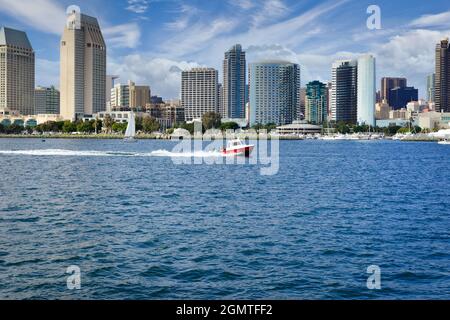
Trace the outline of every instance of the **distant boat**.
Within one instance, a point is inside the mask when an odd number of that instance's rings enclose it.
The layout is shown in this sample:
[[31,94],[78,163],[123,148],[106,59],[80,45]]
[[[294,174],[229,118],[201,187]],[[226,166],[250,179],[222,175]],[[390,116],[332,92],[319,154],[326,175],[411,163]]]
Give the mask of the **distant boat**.
[[447,139],[437,142],[442,145],[450,145],[450,140],[448,139]]
[[134,112],[132,111],[131,110],[130,114],[127,128],[125,134],[125,138],[123,139],[127,142],[137,142],[136,138],[136,128]]

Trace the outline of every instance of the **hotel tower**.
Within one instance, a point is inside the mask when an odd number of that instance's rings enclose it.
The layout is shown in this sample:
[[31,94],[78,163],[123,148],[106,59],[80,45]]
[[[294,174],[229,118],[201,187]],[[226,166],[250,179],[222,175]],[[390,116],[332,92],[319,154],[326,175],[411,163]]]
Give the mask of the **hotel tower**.
[[8,109],[19,112],[23,115],[32,115],[35,113],[34,104],[35,68],[35,54],[28,38],[25,32],[20,31],[4,27],[0,29],[0,108],[4,109]]
[[66,26],[60,44],[60,70],[61,114],[66,120],[72,120],[80,118],[86,115],[90,115],[106,110],[106,45],[97,19],[74,11],[69,14]]

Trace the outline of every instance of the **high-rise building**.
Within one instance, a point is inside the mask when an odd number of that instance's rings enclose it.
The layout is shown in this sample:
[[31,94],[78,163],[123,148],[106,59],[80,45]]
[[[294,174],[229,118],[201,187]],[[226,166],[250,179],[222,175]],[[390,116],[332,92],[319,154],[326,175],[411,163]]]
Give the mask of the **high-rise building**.
[[353,124],[357,122],[357,77],[358,69],[356,60],[341,60],[333,63],[332,70],[331,108],[331,120],[337,122],[342,121]]
[[314,81],[307,84],[306,90],[305,103],[305,120],[311,123],[316,124],[321,124],[327,121],[328,103],[328,92],[327,85],[318,81]]
[[242,49],[241,45],[237,44],[225,53],[225,57],[223,63],[223,97],[224,113],[222,117],[236,119],[245,117],[246,91],[246,54]]
[[128,84],[124,85],[120,84],[116,84],[111,91],[111,108],[116,110],[119,109],[129,109],[144,108],[147,104],[151,103],[151,91],[149,86],[137,86],[133,81],[128,81]]
[[71,120],[83,117],[85,115],[91,115],[106,110],[106,45],[100,27],[96,18],[74,12],[68,16],[68,20],[61,40],[60,49],[60,65],[61,73],[60,77],[61,105],[61,114],[63,118]]
[[327,82],[327,91],[328,101],[328,105],[327,116],[329,121],[332,118],[331,113],[331,105],[332,99],[331,94],[332,96],[332,90],[333,86],[331,81]]
[[0,29],[0,108],[19,112],[23,115],[31,115],[35,114],[34,103],[35,75],[35,54],[28,38],[25,32],[20,31],[4,27]]
[[222,118],[225,118],[225,115],[228,113],[225,111],[224,98],[224,89],[223,85],[219,83],[218,86],[218,107],[219,113],[220,113]]
[[116,81],[119,77],[120,76],[108,75],[107,74],[106,81],[105,97],[106,101],[107,111],[111,111],[111,92],[115,85],[115,79]]
[[37,87],[35,90],[35,114],[60,114],[60,92],[53,86],[51,87]]
[[359,124],[363,124],[371,126],[375,126],[375,115],[376,93],[376,59],[371,55],[364,55],[358,59],[358,78],[357,82],[358,86],[357,97],[357,120]]
[[407,87],[407,79],[405,78],[391,77],[385,77],[381,79],[381,95],[380,99],[381,101],[386,100],[389,105],[390,105],[389,94],[391,90],[398,87],[402,88]]
[[394,110],[398,110],[406,107],[408,103],[414,101],[418,101],[418,90],[413,87],[396,87],[398,88],[391,89],[389,95],[390,106]]
[[430,102],[435,102],[435,75],[434,73],[427,76],[427,101]]
[[250,125],[261,124],[275,124],[280,125],[291,124],[295,119],[295,115],[299,107],[300,93],[300,65],[282,61],[269,61],[249,64],[250,105],[249,117]]
[[192,121],[196,119],[201,119],[206,112],[219,112],[218,97],[218,71],[212,68],[194,68],[190,70],[182,72],[181,95],[182,106],[185,111],[185,117],[186,121]]
[[117,83],[111,90],[111,109],[113,110],[117,110],[122,108],[126,109],[130,107],[130,94],[129,87],[128,85],[124,85]]
[[450,112],[450,50],[449,39],[447,38],[441,41],[436,47],[436,60],[435,83],[435,107],[436,111],[440,112]]
[[301,88],[300,91],[300,96],[299,107],[296,113],[296,115],[295,119],[298,120],[304,120],[305,118],[306,99],[306,93],[307,89],[305,88]]
[[245,101],[246,99],[246,106],[247,108],[247,104],[249,103],[249,96],[250,88],[248,84],[246,84],[246,88],[245,90],[246,96]]
[[150,104],[151,94],[151,90],[149,86],[142,85],[138,86],[133,82],[129,80],[128,84],[129,92],[129,107],[135,109],[133,108],[145,107],[149,102]]

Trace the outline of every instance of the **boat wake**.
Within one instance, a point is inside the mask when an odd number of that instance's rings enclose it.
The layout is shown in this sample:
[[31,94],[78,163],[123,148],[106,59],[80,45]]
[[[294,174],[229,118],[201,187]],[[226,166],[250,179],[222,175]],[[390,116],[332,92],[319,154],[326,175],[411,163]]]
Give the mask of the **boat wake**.
[[201,158],[212,157],[225,157],[220,151],[206,151],[184,152],[173,152],[166,150],[159,150],[146,153],[128,152],[106,151],[80,151],[61,149],[36,149],[34,150],[0,150],[0,155],[12,155],[35,156],[45,156],[78,157],[158,157],[181,158],[193,158],[197,157]]

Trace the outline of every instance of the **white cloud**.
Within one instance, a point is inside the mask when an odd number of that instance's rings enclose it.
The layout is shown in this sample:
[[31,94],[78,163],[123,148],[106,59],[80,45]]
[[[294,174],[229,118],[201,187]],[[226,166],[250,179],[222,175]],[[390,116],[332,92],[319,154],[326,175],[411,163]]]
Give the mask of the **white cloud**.
[[[258,46],[264,45],[279,44],[295,49],[300,47],[303,41],[316,35],[319,29],[316,23],[319,18],[337,8],[350,0],[341,0],[339,1],[328,1],[309,10],[304,12],[298,16],[281,22],[263,27],[249,27],[245,19],[246,15],[241,15],[237,14],[231,17],[219,17],[215,19],[208,18],[203,21],[197,21],[193,23],[173,34],[169,34],[166,41],[162,44],[160,53],[170,57],[177,57],[177,59],[188,57],[195,55],[196,59],[212,66],[220,67],[219,65],[223,52],[234,44],[240,43],[245,46],[249,46],[253,45]],[[246,29],[237,29],[242,27]]]
[[440,39],[442,39],[444,35],[449,33],[437,31],[423,30],[412,30],[400,35],[392,36],[387,43],[374,47],[374,51],[382,62],[384,67],[392,72],[407,73],[429,73],[434,69],[435,53],[435,48]]
[[152,95],[159,95],[168,98],[178,98],[181,84],[181,71],[200,66],[197,62],[178,61],[162,58],[154,58],[138,54],[133,54],[117,59],[109,59],[108,65],[110,74],[116,74],[120,75],[120,82],[125,82],[128,80],[132,80],[139,84],[151,85]]
[[212,51],[206,52],[212,48],[222,35],[227,34],[234,30],[238,23],[235,19],[218,18],[210,21],[199,21],[189,26],[185,27],[183,31],[179,31],[165,41],[161,46],[164,54],[174,57],[184,56],[187,54],[191,55],[200,52],[210,55]]
[[445,36],[450,34],[450,30],[444,31],[435,31],[419,29],[420,30],[412,30],[392,37],[385,44],[373,46],[373,50],[377,57],[379,63],[378,74],[384,76],[404,76],[408,78],[409,85],[419,88],[419,93],[422,97],[425,93],[425,79],[426,75],[432,73],[435,68],[435,48],[437,43]]
[[252,23],[254,27],[259,27],[265,24],[280,18],[286,15],[289,11],[285,5],[282,0],[265,0],[262,5],[262,9],[253,16],[253,21]]
[[314,28],[318,25],[313,25],[318,19],[342,5],[348,2],[350,0],[341,0],[339,1],[328,1],[309,10],[293,18],[261,28],[252,28],[247,32],[241,36],[241,42],[252,44],[282,43],[283,45],[295,47],[299,47],[302,41],[311,37],[314,33],[310,33],[312,24]]
[[0,0],[0,11],[1,11],[17,19],[23,23],[36,29],[47,33],[58,34],[62,33],[65,23],[66,16],[64,7],[56,1],[52,0]]
[[106,41],[108,46],[116,47],[135,48],[140,44],[141,31],[137,23],[128,23],[130,24],[125,24],[109,27],[104,29],[103,33],[107,40]]
[[248,10],[254,7],[255,5],[255,3],[251,0],[229,0],[229,2],[230,4],[238,7],[244,10]]
[[179,12],[179,16],[176,20],[169,22],[165,24],[166,28],[173,31],[180,31],[186,29],[189,25],[194,17],[200,13],[200,10],[194,7],[189,5],[185,4],[181,5],[178,11]]
[[410,25],[410,26],[415,27],[442,27],[442,26],[446,27],[450,26],[450,11],[446,11],[448,12],[443,12],[438,14],[430,15],[424,15],[419,18],[414,20]]
[[129,11],[131,11],[138,14],[142,14],[146,12],[148,10],[149,6],[149,1],[147,0],[128,0],[128,6],[126,9]]

